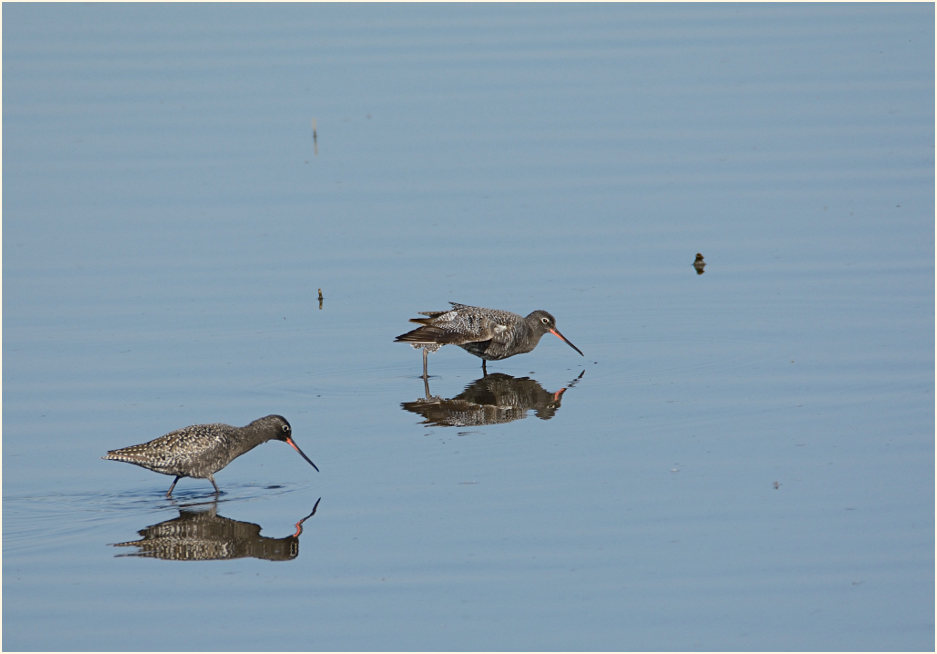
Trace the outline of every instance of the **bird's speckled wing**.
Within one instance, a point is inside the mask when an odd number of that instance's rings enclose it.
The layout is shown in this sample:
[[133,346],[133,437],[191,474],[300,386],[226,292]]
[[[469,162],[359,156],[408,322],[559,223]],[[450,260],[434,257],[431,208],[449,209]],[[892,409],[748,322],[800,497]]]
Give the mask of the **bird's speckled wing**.
[[[192,471],[210,473],[225,466],[230,461],[225,461],[219,466],[223,457],[211,456],[216,452],[220,453],[225,449],[228,442],[228,432],[234,427],[219,423],[213,424],[195,425],[179,429],[145,443],[110,451],[104,458],[138,465],[163,474],[183,474],[187,476],[200,476]],[[205,472],[201,469],[215,468]]]
[[453,309],[448,311],[421,312],[427,318],[415,318],[410,321],[424,326],[397,337],[398,341],[413,343],[428,343],[461,345],[469,343],[493,340],[497,342],[515,321],[524,320],[521,316],[510,312],[467,305],[451,302]]

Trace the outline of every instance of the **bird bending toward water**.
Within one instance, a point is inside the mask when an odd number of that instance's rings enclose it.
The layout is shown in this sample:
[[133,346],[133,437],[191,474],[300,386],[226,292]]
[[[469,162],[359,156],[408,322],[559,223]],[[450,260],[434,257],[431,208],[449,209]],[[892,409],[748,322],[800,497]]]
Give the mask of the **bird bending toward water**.
[[514,355],[532,351],[546,332],[552,333],[583,356],[582,352],[558,331],[554,317],[546,311],[536,310],[525,317],[511,312],[450,302],[454,309],[447,311],[419,312],[427,318],[414,318],[409,321],[423,325],[416,329],[396,337],[395,342],[405,342],[423,351],[423,379],[427,378],[427,353],[434,352],[444,345],[451,344],[457,345],[483,360],[483,372],[487,374],[486,361],[503,359]]
[[103,459],[131,463],[162,474],[176,476],[166,495],[170,497],[176,484],[182,477],[205,478],[213,484],[216,494],[220,492],[212,475],[227,466],[234,459],[257,446],[270,440],[279,440],[287,443],[318,471],[317,467],[298,447],[292,439],[291,425],[283,416],[269,415],[258,419],[243,427],[237,427],[219,423],[194,425],[173,431],[148,442],[110,451]]

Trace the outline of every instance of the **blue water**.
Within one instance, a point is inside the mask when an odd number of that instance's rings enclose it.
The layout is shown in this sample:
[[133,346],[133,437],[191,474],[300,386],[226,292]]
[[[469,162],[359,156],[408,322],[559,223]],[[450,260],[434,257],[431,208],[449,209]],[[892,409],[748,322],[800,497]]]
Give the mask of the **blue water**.
[[[928,4],[664,5],[6,4],[3,12],[3,647],[10,650],[934,650],[934,7]],[[284,414],[319,474],[281,442],[260,446],[215,475],[223,494],[215,504],[208,481],[183,479],[167,501],[170,477],[99,459],[105,453],[201,421],[242,425],[268,413]],[[585,358],[548,334],[534,352],[487,366],[456,347],[432,354],[426,389],[418,351],[392,341],[419,311],[444,309],[450,300],[520,312],[546,308]],[[691,266],[697,251],[706,257],[704,275]],[[447,410],[448,425],[419,412]]]

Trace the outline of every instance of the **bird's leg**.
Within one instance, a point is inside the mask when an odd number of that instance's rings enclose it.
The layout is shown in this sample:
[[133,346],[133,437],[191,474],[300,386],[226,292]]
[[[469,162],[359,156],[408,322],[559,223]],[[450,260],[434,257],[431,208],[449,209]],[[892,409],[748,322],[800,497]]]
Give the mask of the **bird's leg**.
[[482,359],[483,376],[487,376],[486,361],[485,359]]
[[428,349],[424,348],[423,351],[423,378],[425,381],[428,377],[427,369],[428,355]]
[[208,479],[210,480],[215,490],[216,495],[220,494],[220,492],[216,483],[214,479],[213,480],[213,475],[209,475]]
[[181,475],[177,476],[176,476],[168,491],[166,495],[167,498],[171,497],[171,494],[176,484],[182,477]]

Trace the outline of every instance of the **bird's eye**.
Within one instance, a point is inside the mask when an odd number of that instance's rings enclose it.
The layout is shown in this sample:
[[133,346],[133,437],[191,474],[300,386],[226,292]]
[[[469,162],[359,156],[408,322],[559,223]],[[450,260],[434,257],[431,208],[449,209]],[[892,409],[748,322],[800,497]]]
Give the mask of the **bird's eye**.
[[549,324],[549,319],[545,317],[542,317],[541,320],[543,324]]
[[289,425],[286,424],[282,426],[282,431],[285,433],[290,433],[291,429]]

